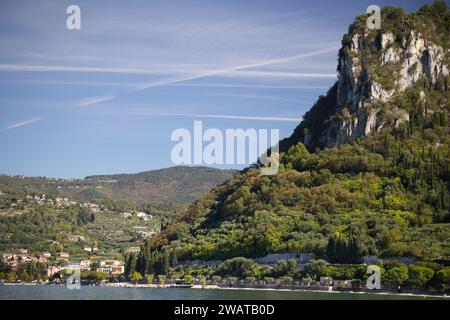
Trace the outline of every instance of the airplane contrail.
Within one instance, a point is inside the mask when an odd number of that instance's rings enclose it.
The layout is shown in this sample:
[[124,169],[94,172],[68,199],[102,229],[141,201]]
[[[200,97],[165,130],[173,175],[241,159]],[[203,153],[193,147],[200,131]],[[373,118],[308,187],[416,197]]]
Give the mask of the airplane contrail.
[[169,113],[157,112],[135,111],[128,111],[124,112],[98,112],[104,114],[120,115],[133,116],[147,116],[170,117],[182,117],[205,118],[210,118],[240,120],[266,121],[283,122],[293,122],[297,123],[302,119],[298,118],[289,117],[273,116],[256,116],[234,115],[212,114],[202,114],[180,113]]
[[299,123],[301,119],[299,118],[280,117],[274,116],[245,116],[231,115],[209,114],[192,114],[178,113],[173,114],[161,114],[159,115],[168,116],[190,117],[201,118],[207,118],[230,119],[247,120],[264,121],[287,122],[292,122]]
[[[140,91],[151,88],[161,86],[192,80],[225,73],[235,71],[268,65],[273,64],[281,63],[293,60],[300,59],[336,51],[338,47],[334,46],[310,52],[282,58],[275,59],[254,63],[242,65],[207,71],[199,73],[156,81],[141,84],[130,90],[130,92]],[[84,102],[77,105],[81,106],[91,105],[97,103],[112,100],[118,96],[113,96],[107,97],[101,96],[103,97],[95,97],[88,99],[88,103]]]
[[245,69],[286,62],[293,60],[314,56],[326,53],[334,52],[338,48],[334,47],[329,47],[319,50],[306,53],[283,58],[275,59],[249,64],[242,65],[220,69],[208,71],[201,73],[159,81],[151,82],[137,86],[133,91],[138,91],[146,89],[153,87],[175,83],[185,81],[206,77],[228,72],[237,71]]
[[4,128],[4,130],[8,130],[24,126],[38,121],[42,120],[42,118],[35,118],[31,119],[14,124],[13,124],[9,126]]
[[116,97],[117,96],[110,95],[112,96],[102,96],[85,99],[84,99],[78,103],[78,106],[86,106],[110,100]]

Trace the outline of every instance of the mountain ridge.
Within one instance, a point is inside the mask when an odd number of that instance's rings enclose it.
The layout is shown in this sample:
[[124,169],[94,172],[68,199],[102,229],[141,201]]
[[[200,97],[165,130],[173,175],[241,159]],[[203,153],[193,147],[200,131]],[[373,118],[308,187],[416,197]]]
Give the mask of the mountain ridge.
[[12,193],[27,194],[38,193],[51,194],[57,196],[65,196],[76,199],[88,201],[102,199],[111,199],[117,201],[130,201],[140,203],[159,203],[186,204],[195,200],[207,192],[214,186],[224,182],[232,177],[235,172],[234,170],[223,170],[206,167],[198,167],[178,166],[130,174],[120,174],[87,176],[83,179],[60,179],[40,177],[31,177],[0,175],[0,190]]

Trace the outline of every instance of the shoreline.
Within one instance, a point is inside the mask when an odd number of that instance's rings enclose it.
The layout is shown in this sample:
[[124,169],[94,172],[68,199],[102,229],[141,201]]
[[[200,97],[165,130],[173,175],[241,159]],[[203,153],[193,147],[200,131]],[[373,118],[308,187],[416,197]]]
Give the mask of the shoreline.
[[[144,289],[148,288],[153,289],[184,289],[217,290],[253,291],[291,292],[316,293],[341,294],[355,294],[364,295],[387,296],[414,297],[430,298],[449,299],[449,295],[442,294],[418,293],[405,292],[403,293],[387,291],[372,291],[364,290],[360,291],[346,290],[329,290],[298,288],[277,288],[261,287],[257,288],[247,287],[233,287],[213,285],[182,285],[166,284],[162,285],[158,284],[135,284],[127,282],[123,282],[119,283],[111,283],[99,285],[95,285],[95,287],[125,288],[138,289]],[[0,287],[13,286],[64,286],[64,284],[50,284],[28,283],[1,283]],[[84,286],[94,286],[92,285],[81,285]]]
[[406,296],[410,297],[439,298],[449,299],[450,296],[443,294],[420,293],[404,292],[381,291],[365,290],[358,291],[348,290],[338,290],[297,288],[281,288],[259,287],[234,287],[214,285],[194,285],[190,286],[186,285],[177,285],[139,284],[136,285],[131,283],[110,283],[103,286],[114,287],[139,288],[184,288],[195,289],[212,290],[216,289],[223,290],[231,290],[254,291],[265,291],[288,292],[312,292],[319,293],[342,294],[358,294],[381,295]]
[[253,291],[251,290],[260,291],[264,291],[297,292],[311,292],[318,293],[341,294],[358,294],[365,295],[363,294],[372,295],[378,295],[382,296],[386,295],[395,296],[418,297],[429,298],[441,298],[446,299],[450,298],[450,296],[444,295],[435,295],[427,293],[422,294],[418,293],[402,293],[386,291],[352,291],[350,290],[346,291],[342,290],[342,291],[335,290],[329,291],[330,290],[308,289],[292,289],[282,288],[278,289],[270,288],[247,288],[241,287],[243,288],[237,287],[219,287],[216,289],[227,290],[246,290]]

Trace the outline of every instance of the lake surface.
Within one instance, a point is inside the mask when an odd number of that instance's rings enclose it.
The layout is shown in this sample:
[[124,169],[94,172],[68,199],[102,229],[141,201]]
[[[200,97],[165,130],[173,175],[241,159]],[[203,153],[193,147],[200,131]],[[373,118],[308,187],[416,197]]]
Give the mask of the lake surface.
[[401,295],[346,293],[311,292],[293,291],[253,290],[218,289],[160,288],[131,288],[109,287],[96,287],[82,286],[81,289],[74,289],[70,290],[64,286],[0,286],[0,300],[16,300],[20,299],[33,300],[65,300],[69,299],[82,300],[271,300],[345,300],[381,300],[426,299],[436,299],[432,297]]

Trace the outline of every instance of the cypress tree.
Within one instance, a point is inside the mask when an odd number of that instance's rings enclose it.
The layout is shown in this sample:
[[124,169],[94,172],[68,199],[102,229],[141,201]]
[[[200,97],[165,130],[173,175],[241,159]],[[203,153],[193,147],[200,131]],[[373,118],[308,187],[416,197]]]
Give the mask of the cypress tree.
[[175,249],[172,251],[171,258],[171,265],[174,269],[176,267],[178,263],[178,259],[176,250]]
[[128,276],[135,272],[136,268],[136,258],[134,254],[130,254],[126,257],[125,268],[125,275]]
[[328,260],[333,262],[335,259],[336,244],[335,241],[334,237],[329,237],[326,252]]
[[435,159],[434,152],[433,154],[430,147],[430,168],[431,182],[431,186],[432,190],[436,190],[436,182],[435,165]]
[[387,131],[385,132],[384,141],[384,159],[386,160],[388,157],[390,153],[390,142],[389,140]]
[[167,275],[168,275],[169,271],[169,254],[165,249],[162,259],[162,274]]
[[448,125],[448,118],[446,110],[444,110],[444,112],[442,114],[442,123],[441,125],[445,127],[446,126]]
[[153,274],[155,273],[154,262],[153,253],[149,251],[148,254],[148,258],[147,256],[148,261],[147,266],[147,274]]

